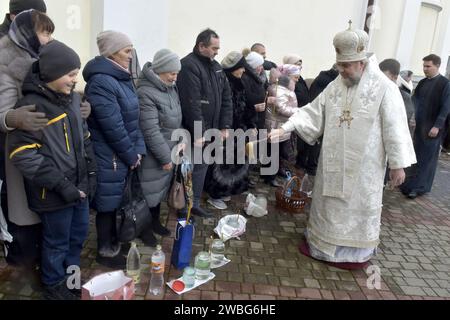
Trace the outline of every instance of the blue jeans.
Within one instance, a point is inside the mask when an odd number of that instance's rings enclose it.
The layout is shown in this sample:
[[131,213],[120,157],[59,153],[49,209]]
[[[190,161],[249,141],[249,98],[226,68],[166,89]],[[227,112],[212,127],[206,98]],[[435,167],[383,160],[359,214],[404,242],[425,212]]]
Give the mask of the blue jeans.
[[80,266],[80,257],[84,242],[88,236],[89,220],[89,208],[88,201],[83,201],[75,206],[65,209],[52,212],[48,212],[40,215],[42,222],[43,235],[41,264],[42,274],[42,282],[49,287],[59,283],[65,279],[67,268],[71,266]]

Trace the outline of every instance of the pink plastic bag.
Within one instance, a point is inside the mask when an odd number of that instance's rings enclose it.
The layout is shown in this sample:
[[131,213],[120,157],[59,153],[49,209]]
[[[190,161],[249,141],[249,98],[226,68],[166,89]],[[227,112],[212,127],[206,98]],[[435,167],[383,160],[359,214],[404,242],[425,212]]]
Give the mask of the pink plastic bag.
[[135,290],[133,280],[125,275],[123,271],[114,272],[101,274],[93,278],[82,287],[82,300],[133,300]]

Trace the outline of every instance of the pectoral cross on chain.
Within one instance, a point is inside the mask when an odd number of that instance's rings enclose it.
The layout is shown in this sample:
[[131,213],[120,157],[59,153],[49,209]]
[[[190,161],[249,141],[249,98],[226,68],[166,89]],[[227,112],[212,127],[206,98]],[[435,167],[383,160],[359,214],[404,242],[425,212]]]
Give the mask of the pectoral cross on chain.
[[339,127],[342,127],[342,124],[346,122],[347,122],[348,128],[349,129],[350,129],[352,120],[354,120],[354,119],[351,115],[351,111],[349,110],[344,110],[342,116],[340,118],[340,123]]

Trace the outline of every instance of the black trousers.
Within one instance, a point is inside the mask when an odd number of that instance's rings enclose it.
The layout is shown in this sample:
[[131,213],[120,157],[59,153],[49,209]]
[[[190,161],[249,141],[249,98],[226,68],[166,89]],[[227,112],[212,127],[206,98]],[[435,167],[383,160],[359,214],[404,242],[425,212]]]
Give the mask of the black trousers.
[[300,168],[305,170],[308,175],[312,176],[316,176],[319,160],[322,144],[318,143],[313,146],[309,145],[300,138],[297,138],[297,155],[296,166]]
[[[291,159],[294,152],[293,147],[293,143],[292,139],[279,143],[279,168],[278,173],[282,173],[288,170],[288,165]],[[271,175],[263,176],[264,180],[266,183],[274,181],[276,178],[277,174],[273,174],[275,175]],[[267,153],[269,157],[272,157],[272,151],[271,146],[268,146],[268,148]],[[263,167],[267,168],[271,166],[270,164],[266,165],[263,165]]]
[[1,195],[1,205],[8,228],[8,232],[13,236],[13,243],[5,243],[5,246],[8,251],[8,255],[6,255],[5,259],[7,263],[15,266],[19,266],[33,269],[40,264],[42,237],[42,223],[26,226],[20,226],[13,223],[9,220],[8,213],[8,202],[6,188],[6,182],[4,181],[2,186]]
[[116,225],[116,212],[97,212],[96,218],[97,240],[98,246],[98,250],[103,249],[112,248],[113,244],[117,243],[116,236],[117,238]]

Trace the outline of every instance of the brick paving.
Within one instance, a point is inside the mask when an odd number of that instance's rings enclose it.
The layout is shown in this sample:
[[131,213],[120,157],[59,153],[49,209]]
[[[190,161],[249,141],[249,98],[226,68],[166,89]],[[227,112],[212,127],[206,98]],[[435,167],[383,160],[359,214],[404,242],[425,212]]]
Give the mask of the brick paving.
[[[149,264],[153,250],[138,243],[142,258],[143,269],[136,293],[136,300],[288,300],[309,299],[342,300],[450,300],[450,157],[443,154],[432,194],[413,201],[407,200],[397,191],[386,191],[383,210],[381,240],[378,256],[372,261],[372,268],[377,267],[381,270],[381,288],[372,290],[368,289],[368,271],[343,271],[302,256],[297,249],[305,230],[308,208],[304,214],[294,215],[286,213],[275,207],[275,190],[260,183],[251,193],[265,195],[269,201],[269,215],[262,218],[249,218],[246,233],[240,240],[232,240],[227,243],[226,256],[233,262],[215,272],[216,279],[180,297],[167,287],[160,297],[152,297],[148,291],[150,275]],[[0,257],[0,299],[18,299],[22,300],[41,299],[38,282],[28,274],[7,265],[1,252]],[[100,273],[110,271],[95,263],[96,247],[94,224],[91,224],[91,233],[82,254],[82,282]],[[200,251],[208,248],[214,228],[219,218],[234,212],[228,210],[223,212],[217,212],[217,218],[204,220],[197,219],[196,236],[193,247],[193,257]],[[170,255],[174,238],[165,238],[161,242],[166,255],[166,280],[179,277],[181,273],[169,265]],[[172,231],[176,228],[176,216],[163,208],[163,217]],[[233,207],[239,208],[243,206],[246,195],[233,198]]]

